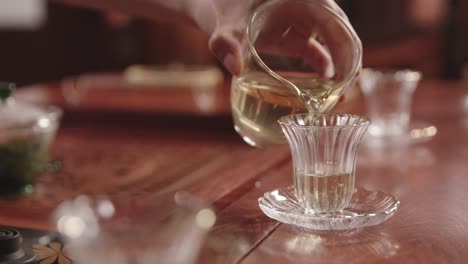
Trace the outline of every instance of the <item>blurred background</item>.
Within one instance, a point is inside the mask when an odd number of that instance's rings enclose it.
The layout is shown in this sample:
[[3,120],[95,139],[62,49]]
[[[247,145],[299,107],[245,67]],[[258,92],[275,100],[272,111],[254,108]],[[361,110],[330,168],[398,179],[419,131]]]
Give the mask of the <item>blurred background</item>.
[[[3,7],[0,13],[0,79],[16,82],[21,85],[55,80],[90,72],[107,72],[120,71],[133,64],[168,64],[174,62],[220,66],[210,53],[207,46],[207,38],[203,33],[189,25],[173,22],[150,21],[121,14],[79,8],[52,2],[36,0],[2,0]],[[468,22],[468,1],[454,0],[339,0],[340,4],[364,42],[364,67],[386,66],[391,67],[408,67],[422,71],[426,78],[460,78],[468,58],[468,33],[465,29]]]

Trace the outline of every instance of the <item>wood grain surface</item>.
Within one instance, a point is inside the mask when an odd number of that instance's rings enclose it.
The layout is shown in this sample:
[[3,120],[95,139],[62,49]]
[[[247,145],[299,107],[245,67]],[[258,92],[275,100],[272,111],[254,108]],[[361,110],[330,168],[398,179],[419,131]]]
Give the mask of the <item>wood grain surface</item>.
[[[183,99],[175,99],[169,108],[152,109],[149,114],[142,109],[123,109],[117,113],[91,108],[81,112],[79,107],[68,108],[52,150],[53,157],[64,165],[59,171],[42,175],[37,181],[32,197],[19,197],[0,200],[0,224],[28,227],[50,228],[50,212],[62,201],[80,194],[103,194],[121,199],[130,199],[149,204],[157,200],[167,202],[167,209],[173,207],[174,194],[179,191],[187,191],[213,204],[217,214],[217,222],[208,234],[200,253],[199,263],[466,263],[468,256],[468,126],[468,111],[464,110],[464,95],[466,91],[461,83],[432,80],[422,82],[415,95],[412,120],[428,122],[436,127],[438,132],[432,140],[402,148],[390,148],[375,151],[361,146],[357,163],[357,182],[368,189],[379,189],[397,196],[402,204],[393,218],[378,226],[338,232],[313,231],[282,224],[265,216],[258,207],[257,200],[265,191],[292,184],[292,172],[288,146],[281,146],[265,149],[257,149],[247,146],[231,128],[231,120],[225,109],[208,115],[190,114],[195,108],[172,112]],[[58,101],[60,84],[31,86],[21,91],[19,98],[38,102],[38,93],[55,94],[55,97],[40,97],[43,103],[67,103]],[[361,97],[336,110],[361,114],[365,114],[364,102]],[[94,106],[101,105],[99,99],[95,98]]]

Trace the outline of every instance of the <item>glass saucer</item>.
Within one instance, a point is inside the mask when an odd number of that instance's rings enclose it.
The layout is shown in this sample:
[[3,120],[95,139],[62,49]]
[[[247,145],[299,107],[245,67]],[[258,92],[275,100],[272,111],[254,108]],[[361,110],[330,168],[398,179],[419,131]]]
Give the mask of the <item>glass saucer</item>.
[[378,191],[368,191],[360,187],[357,188],[348,207],[342,211],[335,214],[305,214],[303,209],[299,204],[295,195],[293,186],[276,189],[266,193],[258,200],[260,209],[269,217],[281,222],[307,228],[318,230],[341,230],[365,227],[379,224],[385,221],[394,215],[400,203],[394,196]]
[[432,139],[438,132],[437,127],[428,122],[418,121],[413,121],[410,125],[408,132],[402,135],[388,136],[381,136],[373,135],[368,132],[364,137],[362,142],[364,146],[371,147],[386,147],[418,144],[426,142]]

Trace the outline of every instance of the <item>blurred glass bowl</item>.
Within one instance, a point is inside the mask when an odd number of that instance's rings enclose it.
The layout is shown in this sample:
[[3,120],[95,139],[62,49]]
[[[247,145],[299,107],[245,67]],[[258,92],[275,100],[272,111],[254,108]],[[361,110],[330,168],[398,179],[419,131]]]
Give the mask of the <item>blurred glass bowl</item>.
[[58,230],[66,240],[66,248],[73,263],[102,263],[125,264],[131,263],[138,264],[154,263],[165,264],[188,264],[195,263],[206,233],[214,225],[216,218],[214,210],[202,200],[187,193],[177,192],[174,197],[174,202],[163,199],[153,199],[149,205],[142,205],[130,199],[112,199],[102,196],[79,196],[74,199],[62,202],[55,210],[53,214],[53,220]]
[[49,159],[49,149],[58,128],[62,114],[62,110],[53,106],[42,107],[16,102],[12,98],[0,103],[0,195],[9,195],[22,193],[29,194],[32,192],[32,185],[36,176],[47,170]]

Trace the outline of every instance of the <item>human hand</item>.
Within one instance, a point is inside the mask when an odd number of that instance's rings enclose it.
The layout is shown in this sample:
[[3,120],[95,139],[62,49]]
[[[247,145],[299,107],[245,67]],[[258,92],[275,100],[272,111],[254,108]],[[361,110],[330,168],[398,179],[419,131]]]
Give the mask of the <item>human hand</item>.
[[[200,27],[210,34],[209,48],[218,59],[231,73],[235,75],[239,74],[242,68],[242,56],[241,43],[245,37],[245,29],[247,25],[249,17],[254,8],[263,2],[262,0],[244,0],[241,5],[238,1],[226,0],[198,0],[198,8],[193,7],[196,11],[192,17]],[[335,46],[328,48],[321,45],[320,41],[311,37],[314,25],[313,20],[308,20],[300,26],[300,30],[288,32],[288,36],[284,46],[278,47],[268,46],[268,39],[263,39],[264,43],[259,43],[262,52],[271,53],[286,52],[291,56],[301,58],[319,73],[326,77],[330,77],[336,74],[339,76],[344,74],[344,69],[351,63],[349,57],[340,46],[346,45],[346,43],[327,43]],[[285,30],[284,26],[287,26],[286,19],[297,18],[308,18],[304,10],[299,10],[285,6],[285,8],[279,9],[282,13],[268,16],[276,20],[271,24],[273,28],[268,30],[273,31],[272,37],[279,34],[284,34]],[[349,22],[345,14],[333,0],[314,0],[326,5],[336,12],[348,23]],[[340,34],[340,32],[332,29],[326,29],[333,34]],[[334,62],[329,50],[334,50],[338,54],[333,54]],[[209,12],[203,12],[203,10],[209,10]]]

